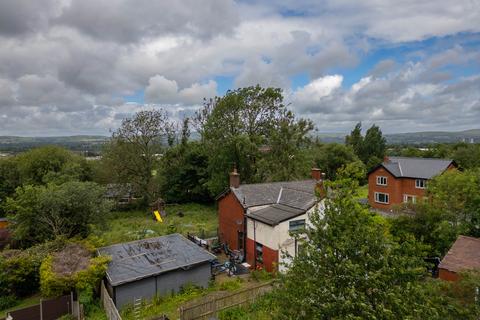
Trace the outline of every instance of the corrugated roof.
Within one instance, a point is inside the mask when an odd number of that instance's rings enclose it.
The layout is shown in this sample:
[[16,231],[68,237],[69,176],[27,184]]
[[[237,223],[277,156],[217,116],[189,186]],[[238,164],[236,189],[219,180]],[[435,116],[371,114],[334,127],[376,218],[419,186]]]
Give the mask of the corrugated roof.
[[389,157],[389,161],[381,163],[385,168],[396,177],[400,177],[424,179],[430,179],[446,170],[451,163],[452,165],[452,160],[446,159],[420,158],[400,157]]
[[282,194],[284,201],[298,201],[294,199],[299,197],[300,192],[306,193],[310,194],[309,198],[315,200],[315,188],[317,181],[312,179],[306,180],[283,182],[264,183],[254,184],[248,184],[240,185],[239,188],[230,188],[244,208],[277,203],[282,189],[287,190],[284,195],[282,190]]
[[466,270],[480,269],[480,239],[466,236],[460,235],[450,249],[439,265],[439,268],[445,269],[454,272],[458,272]]
[[302,209],[290,207],[282,204],[273,204],[261,209],[248,213],[247,216],[251,218],[262,222],[272,226],[276,225],[283,221],[288,220],[295,217],[305,213],[307,211]]
[[108,255],[112,257],[112,261],[108,264],[107,277],[112,285],[115,286],[125,283],[179,269],[186,269],[193,265],[210,261],[217,257],[187,239],[178,233],[165,236],[146,239],[125,243],[118,244],[97,249],[100,255]]

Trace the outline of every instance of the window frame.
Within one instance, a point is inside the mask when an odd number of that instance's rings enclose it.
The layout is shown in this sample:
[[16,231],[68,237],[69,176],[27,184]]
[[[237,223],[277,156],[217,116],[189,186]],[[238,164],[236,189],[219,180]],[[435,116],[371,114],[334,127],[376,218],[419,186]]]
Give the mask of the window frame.
[[259,243],[260,242],[255,242],[255,257],[256,263],[263,264],[263,244]]
[[[409,204],[407,203],[416,204],[417,202],[417,197],[416,195],[404,194],[403,195],[403,203]],[[409,196],[412,200],[410,203],[408,200]]]
[[[389,193],[377,192],[375,192],[374,195],[374,199],[376,203],[385,204],[389,204]],[[386,196],[386,200],[385,202],[381,201],[380,201],[379,197],[380,195],[384,195]]]
[[[426,189],[427,184],[427,180],[425,179],[415,179],[415,188],[420,189]],[[421,186],[418,185],[421,184]]]
[[[306,219],[298,219],[296,220],[290,220],[289,223],[289,232],[294,233],[300,233],[305,231],[306,227]],[[295,225],[292,229],[292,223],[296,224]]]
[[[388,184],[388,177],[384,176],[376,176],[376,185],[381,186],[387,186]],[[382,178],[383,179],[385,180],[385,183],[381,183]]]

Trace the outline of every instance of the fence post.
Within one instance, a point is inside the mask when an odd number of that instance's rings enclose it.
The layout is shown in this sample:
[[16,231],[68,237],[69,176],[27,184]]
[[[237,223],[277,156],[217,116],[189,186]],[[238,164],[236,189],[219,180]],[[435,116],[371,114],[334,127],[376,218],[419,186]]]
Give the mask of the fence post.
[[43,320],[43,299],[40,299],[40,320]]
[[213,296],[213,304],[212,313],[213,311],[212,315],[213,317],[217,317],[217,300],[216,296]]
[[180,315],[180,320],[184,320],[184,307],[182,306],[181,305],[179,311]]

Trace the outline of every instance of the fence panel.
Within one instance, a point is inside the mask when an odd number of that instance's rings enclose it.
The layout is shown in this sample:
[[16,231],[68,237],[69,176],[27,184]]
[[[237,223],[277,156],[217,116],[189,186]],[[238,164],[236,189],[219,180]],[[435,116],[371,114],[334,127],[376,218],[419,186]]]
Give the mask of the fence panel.
[[41,319],[40,314],[40,305],[35,305],[33,306],[9,312],[10,316],[15,320],[39,320]]
[[42,320],[54,320],[66,314],[72,314],[71,297],[70,295],[66,295],[58,298],[47,300],[42,300],[41,303],[42,316]]
[[260,296],[272,290],[273,286],[272,282],[268,282],[251,288],[247,288],[242,290],[225,295],[215,295],[197,303],[193,305],[187,305],[180,307],[180,320],[206,320],[217,315],[218,312],[226,309],[249,304],[255,301]]
[[109,320],[122,320],[122,319],[114,303],[105,287],[105,285],[103,281],[102,280],[101,287],[101,298],[102,304]]

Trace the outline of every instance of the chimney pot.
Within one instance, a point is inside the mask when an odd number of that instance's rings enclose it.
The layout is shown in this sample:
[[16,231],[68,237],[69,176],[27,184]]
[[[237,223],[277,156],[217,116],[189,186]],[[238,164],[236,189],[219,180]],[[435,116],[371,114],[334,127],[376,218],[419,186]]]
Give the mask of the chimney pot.
[[322,179],[323,175],[323,172],[322,174],[321,169],[317,168],[312,168],[311,171],[311,175],[312,179],[317,180],[317,181]]
[[240,185],[240,175],[237,171],[236,167],[234,167],[232,172],[230,174],[230,187],[233,188],[238,188]]
[[391,162],[390,161],[390,160],[388,156],[386,155],[385,154],[383,161],[385,163]]

